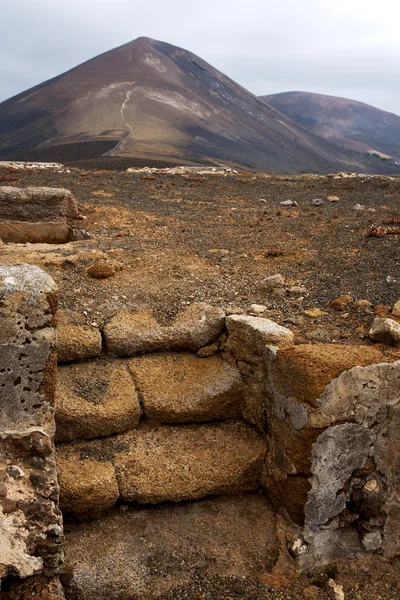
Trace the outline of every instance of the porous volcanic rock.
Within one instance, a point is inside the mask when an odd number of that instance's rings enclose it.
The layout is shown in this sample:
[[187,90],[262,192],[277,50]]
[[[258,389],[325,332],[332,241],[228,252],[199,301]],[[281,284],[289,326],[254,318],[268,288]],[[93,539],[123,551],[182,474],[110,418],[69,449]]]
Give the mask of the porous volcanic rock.
[[142,398],[144,414],[148,419],[162,423],[177,423],[207,421],[239,418],[241,414],[242,395],[243,389],[241,377],[239,371],[225,361],[216,357],[200,358],[193,354],[186,353],[163,353],[134,358],[129,364],[137,386]]
[[140,415],[140,407],[137,393],[126,362],[122,359],[114,360],[99,359],[91,361],[60,366],[58,372],[58,381],[56,411],[56,441],[69,441],[77,439],[88,439],[115,434],[134,427],[139,423]]
[[100,355],[102,350],[102,339],[100,331],[95,327],[88,325],[75,325],[67,323],[60,323],[57,327],[57,350],[58,362],[67,362],[85,359],[95,357]]
[[168,500],[175,502],[198,499],[211,494],[232,494],[256,489],[259,484],[260,469],[266,452],[266,447],[261,437],[249,426],[241,421],[198,425],[164,426],[140,429],[123,434],[124,441],[128,446],[128,450],[115,455],[114,463],[122,500],[144,503],[156,503]]
[[223,330],[225,313],[219,308],[211,306],[204,303],[194,303],[178,314],[174,322],[169,326],[163,326],[159,324],[149,311],[135,313],[123,311],[111,318],[104,328],[104,336],[107,349],[110,354],[121,356],[133,356],[140,353],[171,349],[185,349],[196,351],[214,341]]
[[107,600],[117,597],[121,600],[136,598],[147,600],[159,598],[164,593],[177,591],[177,597],[199,597],[198,595],[180,596],[178,590],[186,586],[189,591],[200,572],[202,580],[211,588],[215,585],[215,598],[220,597],[214,578],[229,585],[230,580],[241,581],[245,578],[255,578],[262,572],[271,569],[278,556],[278,543],[275,528],[275,517],[266,497],[261,494],[247,494],[242,496],[205,499],[197,502],[138,509],[136,507],[123,512],[114,510],[97,521],[70,525],[66,538],[66,555],[62,578],[67,597],[77,600]]
[[106,461],[100,462],[89,459],[84,460],[67,446],[63,449],[59,446],[57,452],[57,463],[59,475],[60,495],[60,506],[63,513],[81,518],[91,518],[96,517],[104,510],[114,505],[118,498],[119,491],[114,469],[112,463]]
[[[195,500],[211,494],[219,495],[240,493],[257,489],[261,471],[267,449],[263,440],[251,427],[242,421],[228,421],[221,423],[212,423],[193,425],[167,425],[153,426],[145,425],[117,436],[72,444],[60,444],[58,448],[62,505],[71,512],[88,514],[108,504],[115,496],[115,480],[110,464],[114,465],[121,500],[153,504],[167,500],[177,502],[184,500]],[[98,461],[99,476],[102,482],[99,501],[95,490],[92,497],[92,484],[89,476],[91,465],[95,474],[97,468],[94,461]]]

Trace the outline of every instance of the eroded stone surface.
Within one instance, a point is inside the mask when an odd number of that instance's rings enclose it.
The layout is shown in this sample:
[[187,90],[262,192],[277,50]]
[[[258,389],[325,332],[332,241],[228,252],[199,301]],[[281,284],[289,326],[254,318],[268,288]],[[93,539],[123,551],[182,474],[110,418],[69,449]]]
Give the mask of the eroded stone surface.
[[113,465],[107,461],[101,462],[89,459],[83,459],[73,453],[64,453],[59,447],[57,455],[60,489],[60,505],[63,512],[68,515],[72,515],[82,518],[90,518],[97,517],[102,511],[113,506],[117,500],[119,495],[118,486]]
[[98,359],[93,361],[59,366],[56,409],[57,441],[71,441],[77,439],[88,439],[120,433],[134,427],[139,423],[140,415],[140,407],[137,393],[126,361],[122,359],[114,360]]
[[79,214],[77,202],[70,190],[59,188],[35,187],[19,188],[8,186],[0,186],[0,221],[7,221],[38,222],[43,222],[47,221],[52,222],[63,221],[67,218],[76,218]]
[[161,353],[135,358],[130,361],[130,367],[143,402],[144,414],[148,419],[162,423],[176,423],[234,419],[241,416],[243,386],[239,371],[218,357],[201,358],[189,353]]
[[95,357],[100,355],[102,350],[102,340],[100,331],[95,327],[88,325],[77,325],[66,323],[60,323],[57,327],[57,353],[59,362],[67,362]]
[[288,329],[266,318],[254,317],[246,315],[231,315],[226,318],[226,325],[229,335],[228,341],[226,345],[227,350],[233,352],[238,360],[246,360],[249,355],[248,349],[251,349],[251,354],[262,352],[266,345],[281,346],[287,346],[292,344],[294,340],[294,334]]
[[[96,508],[97,500],[93,501],[91,494],[85,491],[88,484],[85,477],[79,475],[79,466],[82,462],[82,473],[90,473],[90,468],[83,463],[98,461],[101,469],[106,461],[114,466],[121,499],[142,503],[156,503],[168,500],[175,502],[198,499],[210,494],[240,493],[257,489],[267,447],[261,438],[246,422],[230,422],[192,425],[142,426],[129,432],[108,438],[58,446],[62,505],[66,505],[67,498],[70,512],[82,511],[81,498],[85,498],[85,510],[89,514],[92,507]],[[69,473],[69,464],[76,464],[75,477],[63,476],[64,465]],[[79,498],[79,503],[75,509],[74,497]],[[73,486],[70,492],[68,481]]]
[[54,430],[54,398],[56,367],[54,317],[57,300],[57,289],[53,280],[38,268],[28,265],[0,266],[0,411],[2,417],[0,435],[0,479],[1,483],[0,508],[0,580],[7,576],[16,580],[38,574],[51,577],[57,574],[62,558],[62,518],[58,506],[58,488],[53,440]]
[[[200,572],[202,579],[212,582],[212,577],[225,578],[233,576],[237,578],[254,577],[272,567],[277,557],[278,551],[274,514],[266,498],[259,494],[249,494],[244,496],[207,499],[192,503],[138,509],[134,508],[124,512],[115,511],[98,521],[73,526],[66,537],[66,560],[62,577],[67,596],[79,600],[108,600],[112,598],[127,600],[138,597],[149,600],[178,587],[186,586],[191,590],[191,583]],[[215,598],[220,597],[216,588]]]
[[396,345],[400,345],[400,324],[393,319],[376,317],[373,322],[371,328],[369,332],[369,336],[376,341],[389,344]]
[[107,350],[110,354],[121,356],[133,356],[141,353],[172,349],[184,349],[195,351],[211,343],[217,338],[224,328],[224,313],[221,309],[202,303],[194,303],[177,315],[172,325],[163,327],[154,318],[150,312],[143,312],[133,313],[125,311],[120,312],[108,322],[104,328],[104,334]]

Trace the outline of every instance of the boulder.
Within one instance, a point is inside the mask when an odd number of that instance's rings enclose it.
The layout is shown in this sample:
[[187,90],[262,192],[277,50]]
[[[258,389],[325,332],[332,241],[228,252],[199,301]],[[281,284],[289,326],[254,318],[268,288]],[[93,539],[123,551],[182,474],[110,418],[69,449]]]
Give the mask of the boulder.
[[116,360],[97,359],[92,361],[60,366],[58,370],[58,380],[56,410],[56,441],[71,441],[77,439],[88,439],[115,434],[134,427],[139,423],[140,415],[140,407],[137,393],[126,362],[122,359]]
[[214,356],[207,358],[200,358],[193,354],[187,353],[161,353],[134,358],[130,361],[129,365],[142,399],[144,414],[148,419],[162,423],[175,423],[207,421],[240,418],[241,412],[242,394],[243,390],[241,377],[239,371],[223,360]]
[[375,341],[380,342],[391,345],[400,345],[400,324],[396,321],[392,319],[388,318],[384,318],[376,317],[373,322],[371,328],[369,332],[369,336]]
[[110,354],[118,356],[132,356],[146,352],[173,349],[184,349],[196,351],[216,340],[224,328],[224,319],[225,315],[222,310],[203,303],[194,303],[178,314],[174,322],[168,326],[163,326],[159,324],[149,311],[135,312],[123,311],[111,318],[104,328],[104,336],[107,350]]
[[272,568],[278,556],[278,543],[275,528],[275,516],[265,496],[261,494],[247,494],[242,496],[204,499],[197,502],[124,510],[115,509],[97,521],[69,525],[66,535],[64,569],[61,577],[67,597],[79,600],[130,600],[135,597],[147,600],[165,598],[267,598],[268,588],[256,581],[259,574]]

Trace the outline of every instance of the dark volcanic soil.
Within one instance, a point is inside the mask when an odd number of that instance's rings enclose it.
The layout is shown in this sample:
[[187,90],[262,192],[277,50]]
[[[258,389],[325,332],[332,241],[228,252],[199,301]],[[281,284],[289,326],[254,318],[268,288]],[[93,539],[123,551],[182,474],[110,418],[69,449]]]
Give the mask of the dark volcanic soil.
[[[11,245],[2,247],[3,261],[28,260],[47,269],[60,285],[60,306],[86,313],[87,320],[100,323],[117,310],[150,307],[163,319],[171,317],[186,303],[202,300],[233,310],[249,311],[252,303],[267,305],[264,315],[282,322],[286,319],[297,334],[306,335],[318,341],[350,337],[363,338],[376,310],[360,310],[354,303],[341,313],[331,309],[328,302],[342,295],[370,301],[380,315],[386,314],[400,295],[400,236],[367,237],[371,224],[379,225],[400,217],[400,179],[376,177],[351,179],[307,176],[293,177],[276,176],[266,177],[247,174],[193,176],[72,170],[68,172],[36,171],[10,174],[17,180],[4,185],[66,187],[75,193],[86,219],[75,222],[78,229],[86,229],[92,238],[62,246]],[[262,282],[267,276],[282,273],[289,285],[305,287],[306,292],[297,297],[287,291],[281,295],[272,294]],[[99,280],[88,277],[85,269],[100,257],[115,263],[117,274],[109,279]],[[308,317],[303,310],[318,308],[326,314]],[[299,206],[283,207],[279,203],[289,199],[296,201]],[[312,205],[315,198],[324,200],[321,206]],[[330,202],[327,197],[338,196],[338,201]],[[355,210],[357,204],[363,205],[364,210]]]

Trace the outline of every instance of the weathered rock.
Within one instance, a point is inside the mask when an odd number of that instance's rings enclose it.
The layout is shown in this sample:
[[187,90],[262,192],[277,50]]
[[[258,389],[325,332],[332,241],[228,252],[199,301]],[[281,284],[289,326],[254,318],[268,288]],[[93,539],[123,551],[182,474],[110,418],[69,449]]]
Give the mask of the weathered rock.
[[2,186],[0,190],[0,238],[6,243],[68,243],[72,238],[72,233],[67,221],[78,216],[78,208],[76,200],[70,191],[64,189],[50,188],[19,188]]
[[108,322],[104,328],[104,335],[107,349],[110,354],[121,356],[133,356],[141,353],[172,349],[185,349],[196,351],[216,340],[224,328],[224,313],[221,309],[213,307],[203,303],[194,303],[177,315],[173,324],[169,326],[161,326],[148,311],[133,313],[125,311],[119,313]]
[[77,202],[70,190],[59,188],[33,187],[19,188],[8,186],[0,186],[0,221],[7,221],[38,222],[51,222],[64,221],[68,218],[76,218],[79,214]]
[[[316,345],[299,345],[266,354],[266,392],[262,408],[267,414],[270,449],[264,471],[263,482],[274,504],[278,507],[283,506],[298,524],[304,520],[304,506],[310,489],[308,479],[312,473],[311,460],[312,448],[323,430],[341,420],[354,420],[354,410],[358,411],[361,426],[369,425],[362,421],[364,397],[368,406],[370,401],[375,403],[378,412],[382,405],[367,399],[373,389],[367,384],[377,376],[375,366],[361,366],[386,361],[387,357],[376,347],[357,346]],[[365,377],[354,389],[353,378],[358,372],[359,368]]]
[[177,423],[207,421],[240,418],[241,410],[243,386],[239,371],[218,357],[201,358],[189,353],[162,353],[132,359],[129,364],[137,386],[142,398],[144,414],[148,419],[162,423]]
[[[240,421],[232,422],[191,425],[165,426],[144,426],[113,437],[58,446],[60,474],[61,504],[72,512],[90,515],[91,511],[107,505],[115,496],[115,482],[108,469],[105,473],[104,461],[114,465],[120,496],[122,500],[153,504],[168,500],[176,502],[183,500],[193,500],[212,494],[238,493],[255,490],[258,486],[260,474],[266,451],[266,447],[261,437],[246,423]],[[91,489],[89,462],[98,461],[101,479],[100,501]]]
[[134,427],[139,423],[140,415],[140,408],[137,393],[131,376],[126,361],[97,359],[93,361],[61,366],[58,372],[58,381],[56,411],[57,441],[69,441],[77,439],[88,439],[115,434]]
[[398,300],[393,306],[392,311],[392,315],[395,317],[400,317],[400,300]]
[[0,266],[0,313],[1,317],[0,340],[0,407],[1,419],[0,442],[0,586],[2,578],[7,577],[11,586],[22,578],[40,575],[44,581],[57,574],[62,558],[62,518],[58,506],[58,491],[53,440],[54,426],[54,414],[53,409],[56,372],[54,317],[57,301],[57,289],[55,283],[46,273],[31,265]]
[[197,351],[197,356],[201,357],[199,358],[204,358],[215,355],[218,352],[219,348],[218,344],[219,343],[215,342],[214,343],[206,346],[204,346]]
[[226,345],[227,350],[234,353],[237,359],[246,360],[250,348],[252,353],[261,353],[266,345],[285,346],[291,345],[294,340],[294,334],[288,329],[277,324],[269,319],[244,315],[231,315],[226,318],[226,325],[229,336]]
[[311,309],[304,310],[304,313],[307,317],[312,318],[319,318],[326,314],[325,312],[316,307],[315,307]]
[[197,502],[121,511],[115,510],[98,521],[70,526],[66,538],[66,558],[62,578],[67,597],[79,600],[109,600],[117,597],[121,600],[141,599],[148,600],[164,597],[168,593],[187,598],[198,598],[202,596],[201,589],[196,593],[199,577],[208,591],[207,598],[221,598],[222,589],[229,590],[229,597],[243,597],[243,580],[256,579],[259,573],[271,569],[277,559],[278,547],[275,529],[275,517],[266,498],[260,494],[247,494],[242,496],[205,499]]
[[100,355],[102,350],[102,339],[100,331],[95,327],[88,325],[76,325],[64,323],[60,323],[57,327],[57,356],[59,362],[67,362],[85,359],[95,357]]
[[113,265],[105,261],[99,261],[87,267],[87,274],[91,277],[97,279],[105,279],[111,277],[116,273],[115,269]]
[[376,317],[373,322],[370,330],[369,335],[373,340],[391,345],[400,345],[400,324],[392,319],[388,318],[382,318]]
[[345,508],[350,499],[351,489],[345,488],[345,484],[350,478],[354,471],[363,467],[370,453],[370,448],[375,440],[375,436],[373,432],[355,423],[346,423],[328,428],[319,436],[312,450],[312,471],[311,488],[305,508],[306,525],[312,532],[322,525],[326,525],[328,521],[342,512]]
[[344,311],[352,304],[353,300],[351,296],[349,295],[344,295],[332,300],[329,304],[330,308],[337,311]]
[[297,298],[307,295],[308,292],[306,287],[301,286],[292,286],[287,289],[287,293],[290,297]]
[[143,503],[156,503],[168,500],[173,502],[198,499],[211,494],[230,494],[253,490],[258,487],[261,468],[266,449],[261,437],[250,427],[242,422],[229,422],[218,424],[209,424],[194,426],[161,426],[157,428],[141,429],[123,434],[123,441],[128,444],[128,452],[125,451],[115,455],[114,462],[122,500]]
[[366,313],[370,312],[370,311],[372,307],[372,303],[365,299],[359,299],[355,301],[355,307],[361,312]]
[[252,304],[250,307],[251,311],[257,315],[261,314],[269,309],[268,308],[268,307],[264,305],[256,304]]
[[270,276],[262,280],[261,284],[264,289],[268,292],[273,292],[280,289],[284,288],[285,284],[285,280],[283,276],[281,274],[278,274]]
[[82,458],[67,447],[58,446],[57,453],[57,463],[59,475],[60,495],[60,506],[63,513],[81,518],[90,518],[97,517],[102,511],[113,506],[117,501],[119,494],[118,486],[113,465],[107,461],[100,462],[89,458]]

